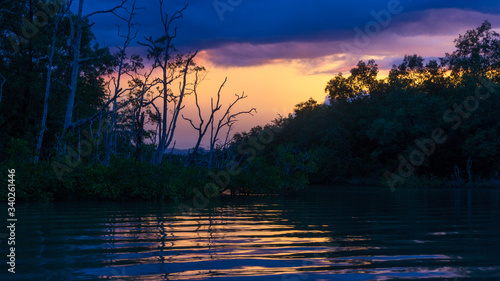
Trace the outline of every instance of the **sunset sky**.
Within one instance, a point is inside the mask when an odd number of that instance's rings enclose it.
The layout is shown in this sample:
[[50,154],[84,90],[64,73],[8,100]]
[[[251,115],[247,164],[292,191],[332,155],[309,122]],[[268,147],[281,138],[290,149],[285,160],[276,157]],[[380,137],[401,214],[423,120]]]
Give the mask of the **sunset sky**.
[[[321,102],[325,100],[324,88],[328,80],[339,72],[347,73],[359,60],[375,59],[379,66],[381,76],[385,76],[394,63],[400,62],[405,54],[418,54],[427,59],[435,59],[455,50],[453,40],[468,29],[476,28],[485,20],[489,20],[496,31],[500,28],[500,7],[498,0],[486,1],[431,1],[427,0],[341,1],[253,0],[179,1],[165,1],[165,11],[171,13],[189,4],[182,20],[177,21],[178,35],[174,43],[181,52],[200,51],[195,62],[206,67],[209,72],[200,90],[201,98],[208,110],[210,97],[214,97],[220,84],[228,77],[228,81],[222,93],[226,104],[234,98],[234,94],[244,92],[249,97],[237,108],[242,109],[257,108],[258,113],[253,116],[244,116],[236,126],[236,131],[245,131],[256,125],[264,125],[280,114],[285,115],[291,112],[296,104],[311,97]],[[143,41],[144,36],[158,36],[162,32],[158,0],[138,0],[137,5],[140,9],[136,18],[138,34],[137,41]],[[91,17],[95,24],[93,29],[100,44],[111,47],[122,44],[120,38],[116,36],[118,20],[110,14]],[[180,121],[176,148],[192,148],[194,131],[186,121]],[[108,9],[119,1],[107,1],[85,0],[84,14],[97,10]],[[184,114],[195,118],[193,97],[188,97]],[[144,55],[147,51],[134,42],[132,52]]]

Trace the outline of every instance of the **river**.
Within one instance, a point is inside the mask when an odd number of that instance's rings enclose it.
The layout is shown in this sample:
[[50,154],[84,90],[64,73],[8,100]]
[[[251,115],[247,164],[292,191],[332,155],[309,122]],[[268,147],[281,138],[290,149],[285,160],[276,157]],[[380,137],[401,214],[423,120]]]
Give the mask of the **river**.
[[[1,280],[277,280],[473,280],[500,280],[500,190],[434,189],[402,189],[392,192],[388,189],[368,187],[312,187],[308,192],[292,197],[267,196],[224,198],[213,199],[205,209],[181,214],[176,204],[143,202],[125,203],[93,203],[83,202],[35,204],[31,203],[17,204],[16,245],[16,274],[0,273]],[[2,240],[3,250],[7,248],[5,236]]]

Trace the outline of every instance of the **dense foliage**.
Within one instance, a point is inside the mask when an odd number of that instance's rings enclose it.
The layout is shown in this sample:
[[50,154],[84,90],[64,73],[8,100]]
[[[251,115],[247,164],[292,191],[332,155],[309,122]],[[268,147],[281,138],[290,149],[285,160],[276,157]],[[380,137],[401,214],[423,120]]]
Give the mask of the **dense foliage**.
[[[302,151],[315,151],[319,157],[317,163],[317,172],[311,177],[317,183],[357,182],[361,179],[394,187],[400,185],[423,186],[474,184],[484,186],[499,186],[500,156],[500,35],[491,30],[489,22],[484,22],[479,28],[469,31],[455,40],[457,50],[438,61],[432,60],[425,64],[423,57],[416,55],[406,55],[401,63],[393,66],[387,78],[377,80],[378,68],[374,60],[366,62],[361,61],[350,72],[350,76],[346,77],[340,73],[328,82],[325,90],[330,98],[329,105],[319,104],[312,99],[297,105],[294,114],[274,122],[281,130],[274,143],[261,153],[270,157],[283,146],[293,146]],[[244,138],[250,134],[238,137]]]
[[[46,83],[46,76],[49,65],[48,55],[51,49],[55,15],[48,12],[47,7],[41,2],[37,4],[33,1],[7,1],[4,8],[11,8],[9,13],[2,13],[0,24],[0,69],[2,88],[0,107],[0,159],[5,159],[8,146],[12,138],[25,140],[34,153],[35,151],[36,138],[40,130]],[[52,72],[53,80],[50,85],[49,112],[47,118],[45,140],[46,144],[39,153],[46,157],[52,157],[58,145],[58,139],[61,135],[61,118],[64,114],[68,92],[71,69],[70,59],[73,54],[71,48],[71,34],[75,32],[72,27],[75,15],[68,15],[60,20],[58,24],[55,49],[56,53],[50,66]],[[79,78],[74,110],[76,118],[85,118],[93,114],[98,107],[102,105],[105,99],[105,86],[103,75],[111,73],[116,64],[108,48],[103,48],[93,42],[94,36],[90,29],[89,22],[85,22],[88,26],[83,29],[81,55],[85,60],[80,63],[81,74]],[[47,15],[47,21],[37,22],[42,20],[40,15]],[[27,21],[27,18],[34,18],[33,22]]]

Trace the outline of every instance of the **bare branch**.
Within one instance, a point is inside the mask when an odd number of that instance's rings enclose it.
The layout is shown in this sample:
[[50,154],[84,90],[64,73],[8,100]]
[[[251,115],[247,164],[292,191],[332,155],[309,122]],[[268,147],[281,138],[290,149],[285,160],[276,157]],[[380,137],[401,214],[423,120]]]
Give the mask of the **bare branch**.
[[[220,130],[226,126],[228,126],[228,130],[231,130],[232,126],[237,120],[233,119],[238,116],[244,114],[249,114],[253,116],[252,112],[257,112],[255,108],[251,108],[250,110],[246,111],[242,111],[232,114],[231,115],[231,111],[234,105],[239,101],[246,98],[244,92],[241,96],[235,93],[236,99],[229,105],[224,114],[220,119],[215,129],[212,122],[210,146],[210,154],[212,155],[216,142],[218,141],[218,137]],[[209,163],[212,164],[212,159]]]
[[97,14],[108,13],[112,13],[116,15],[114,12],[118,9],[123,8],[123,6],[129,1],[127,0],[122,0],[121,4],[114,7],[108,10],[100,11],[96,11],[89,14],[83,17],[84,18],[88,18],[92,16]]
[[83,62],[91,60],[98,59],[98,57],[90,57],[86,58],[81,58],[77,61],[79,62]]
[[196,127],[191,119],[187,118],[183,115],[181,115],[182,118],[187,121],[190,122],[191,126],[196,130],[200,130],[200,128]]
[[[98,115],[105,116],[111,113],[109,112],[103,115],[102,113],[110,104],[116,100],[124,93],[133,89],[134,88],[130,88],[123,90],[120,87],[119,92],[118,92],[102,106],[100,110],[98,110],[95,114],[88,118],[71,123],[68,127],[68,129],[76,128],[95,120],[95,119],[100,116]],[[129,100],[121,105],[117,110],[124,107],[133,100]],[[133,99],[136,100],[138,99]]]

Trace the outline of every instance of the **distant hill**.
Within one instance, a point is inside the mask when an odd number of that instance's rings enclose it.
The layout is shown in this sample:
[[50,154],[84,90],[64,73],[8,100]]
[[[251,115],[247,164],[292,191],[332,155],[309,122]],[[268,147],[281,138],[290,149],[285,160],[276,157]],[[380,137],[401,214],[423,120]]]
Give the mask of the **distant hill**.
[[[192,151],[193,148],[187,149],[178,149],[174,148],[173,151],[171,150],[173,149],[168,149],[165,153],[165,154],[174,153],[172,154],[183,155],[188,155],[190,151]],[[207,150],[201,147],[200,147],[198,151],[200,153],[206,153],[207,151]]]

